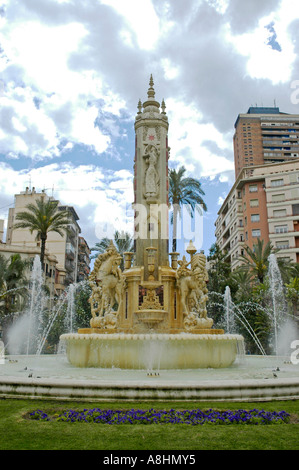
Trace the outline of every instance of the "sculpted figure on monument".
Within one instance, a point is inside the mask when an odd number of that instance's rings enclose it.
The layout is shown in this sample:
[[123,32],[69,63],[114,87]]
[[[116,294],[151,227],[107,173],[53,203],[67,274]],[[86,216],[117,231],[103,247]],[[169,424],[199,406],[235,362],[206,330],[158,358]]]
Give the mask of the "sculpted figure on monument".
[[[125,279],[119,266],[122,258],[117,251],[112,241],[107,250],[98,256],[95,262],[93,271],[90,275],[89,280],[92,289],[92,293],[89,300],[91,307],[92,318],[90,323],[92,328],[116,328],[117,324],[117,316],[122,307],[122,297],[125,286]],[[117,310],[114,310],[115,305],[117,305]]]
[[144,194],[146,198],[154,198],[158,196],[159,188],[159,177],[158,173],[156,169],[156,165],[158,160],[158,152],[157,148],[153,145],[148,145],[146,149],[144,157],[148,165],[145,173]]
[[[186,329],[190,330],[196,328],[211,328],[213,321],[207,317],[206,303],[208,299],[208,292],[206,284],[208,280],[208,276],[206,268],[206,256],[202,253],[192,255],[191,262],[188,263],[184,255],[182,260],[178,262],[180,266],[177,271],[178,285],[180,292],[181,304],[181,308],[184,318],[184,324]],[[191,269],[187,268],[191,263]]]

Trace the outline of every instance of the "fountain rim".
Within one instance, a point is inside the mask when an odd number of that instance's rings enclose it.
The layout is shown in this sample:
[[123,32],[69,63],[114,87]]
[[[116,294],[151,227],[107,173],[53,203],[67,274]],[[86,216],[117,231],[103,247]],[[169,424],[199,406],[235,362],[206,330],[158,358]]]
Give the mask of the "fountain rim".
[[[104,379],[104,380],[70,378],[66,377],[59,378],[55,377],[19,377],[15,375],[0,376],[0,397],[11,398],[28,398],[38,400],[56,400],[86,402],[117,402],[138,400],[146,402],[152,400],[161,402],[175,400],[179,401],[218,402],[249,402],[291,400],[299,399],[299,377],[260,379],[262,378],[204,380],[187,382],[180,380],[171,383],[164,378],[162,369],[159,377],[149,378],[136,378],[128,382],[119,377],[115,380]],[[273,359],[277,356],[266,356]],[[17,356],[4,356],[8,358]]]
[[125,333],[122,332],[118,333],[110,333],[67,333],[60,336],[61,341],[70,339],[79,340],[142,340],[146,341],[149,340],[170,341],[168,340],[175,341],[182,340],[189,341],[212,340],[238,340],[243,341],[244,339],[242,335],[236,334],[223,334],[191,333],[187,332],[175,333]]

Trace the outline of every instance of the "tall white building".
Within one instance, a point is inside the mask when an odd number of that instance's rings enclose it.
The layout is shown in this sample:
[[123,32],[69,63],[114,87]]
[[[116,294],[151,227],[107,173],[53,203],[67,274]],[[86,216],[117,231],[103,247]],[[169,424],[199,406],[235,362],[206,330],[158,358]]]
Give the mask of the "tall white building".
[[279,249],[277,256],[285,258],[295,263],[299,261],[299,159],[290,161],[246,167],[242,169],[218,213],[218,217],[215,224],[216,228],[215,232],[217,243],[231,265],[232,271],[242,263],[239,257],[244,253],[244,246],[248,245],[252,249],[260,237],[266,244],[269,240],[273,247]]

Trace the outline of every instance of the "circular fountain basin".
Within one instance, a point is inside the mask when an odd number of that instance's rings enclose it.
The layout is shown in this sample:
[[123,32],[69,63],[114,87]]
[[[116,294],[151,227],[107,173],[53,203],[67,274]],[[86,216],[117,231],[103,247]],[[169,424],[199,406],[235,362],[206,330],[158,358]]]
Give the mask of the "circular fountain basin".
[[264,356],[248,356],[238,357],[232,366],[227,368],[209,369],[159,370],[150,374],[144,370],[105,369],[76,367],[71,365],[64,354],[57,355],[24,356],[6,356],[1,363],[0,388],[0,397],[5,398],[54,399],[63,400],[95,402],[106,401],[138,400],[147,402],[151,400],[190,400],[215,402],[220,401],[255,401],[299,399],[299,363],[294,364],[290,361],[290,357]]
[[62,335],[59,340],[66,345],[66,352],[69,362],[77,367],[88,367],[150,370],[155,369],[175,369],[224,368],[232,365],[243,346],[243,339],[242,335],[220,334],[191,334],[187,333],[171,334],[88,334],[75,333]]

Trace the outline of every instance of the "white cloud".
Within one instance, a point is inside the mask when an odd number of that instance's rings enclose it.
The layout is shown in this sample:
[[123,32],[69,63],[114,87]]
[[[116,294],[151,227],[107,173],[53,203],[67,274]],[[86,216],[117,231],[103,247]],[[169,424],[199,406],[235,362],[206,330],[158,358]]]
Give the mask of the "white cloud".
[[107,148],[110,141],[109,137],[101,134],[99,130],[95,125],[95,121],[99,112],[95,106],[79,110],[78,114],[74,118],[72,124],[72,128],[71,135],[75,137],[72,139],[78,142],[94,148],[96,152],[101,153]]
[[[299,16],[299,3],[292,0],[251,0],[247,2],[236,0],[109,0],[100,1],[50,0],[0,1],[0,5],[6,5],[6,14],[0,17],[0,41],[2,49],[0,56],[0,153],[14,168],[26,168],[20,171],[1,165],[0,192],[4,207],[13,195],[28,186],[29,170],[25,167],[38,161],[39,167],[31,171],[31,176],[41,187],[54,188],[54,193],[67,203],[77,205],[87,232],[94,234],[94,222],[100,222],[112,213],[116,220],[121,220],[121,204],[113,205],[115,200],[132,202],[131,175],[117,174],[113,180],[113,168],[117,159],[118,168],[132,168],[134,148],[134,116],[138,99],[145,99],[149,76],[153,72],[157,99],[165,98],[170,126],[169,143],[171,150],[170,165],[185,165],[189,173],[213,182],[215,188],[223,181],[228,187],[233,177],[233,126],[239,112],[245,112],[251,104],[262,100],[268,107],[275,97],[283,112],[296,112],[290,101],[291,90],[288,81],[297,79],[295,67],[296,30],[289,25]],[[275,51],[265,44],[268,33],[264,26],[273,21],[282,52]],[[48,158],[60,162],[58,166],[49,165]],[[73,163],[63,162],[64,158],[73,159]],[[96,160],[105,170],[93,165]],[[75,159],[80,162],[76,172]],[[214,206],[218,200],[213,193]],[[23,155],[30,158],[16,160]],[[92,187],[102,188],[93,192]]]
[[166,80],[171,80],[177,78],[179,75],[179,67],[173,64],[172,63],[170,59],[166,58],[162,59],[161,60],[162,67],[164,71],[164,76]]
[[[174,99],[168,99],[166,103],[170,122],[169,135],[169,139],[171,146],[171,159],[170,164],[175,161],[180,165],[184,165],[190,173],[195,173],[199,177],[213,176],[233,169],[233,162],[227,158],[226,153],[231,150],[232,145],[230,140],[226,139],[225,135],[219,132],[212,123],[207,123],[203,120],[203,116],[194,105],[187,105]],[[223,156],[215,154],[204,145],[205,141],[210,141],[216,144],[220,151],[223,151]]]
[[[0,37],[1,44],[5,52],[5,56],[1,64],[2,78],[2,92],[0,96],[0,125],[5,131],[0,143],[0,152],[4,154],[24,155],[35,159],[40,158],[58,156],[63,148],[67,148],[76,143],[85,145],[99,154],[107,150],[111,140],[109,136],[101,131],[95,124],[99,113],[99,101],[102,113],[119,117],[120,111],[125,105],[125,101],[105,86],[96,70],[75,70],[70,67],[69,61],[80,45],[87,32],[83,25],[77,22],[61,25],[50,26],[40,22],[26,19],[22,22],[16,15],[15,21],[6,21]],[[109,129],[113,129],[112,122]]]
[[[283,0],[279,9],[264,17],[259,20],[257,27],[250,31],[240,34],[234,34],[228,24],[226,39],[234,46],[238,53],[247,57],[247,71],[250,77],[257,79],[267,79],[271,80],[273,84],[289,81],[292,75],[293,65],[296,58],[293,41],[288,32],[288,27],[295,17],[299,18],[299,4],[291,0]],[[266,26],[273,23],[281,51],[271,48],[268,44],[269,32]]]
[[27,21],[22,23],[16,22],[11,25],[8,23],[1,35],[1,42],[9,61],[24,68],[24,79],[30,81],[32,86],[42,90],[46,93],[51,93],[55,92],[68,97],[73,96],[74,76],[67,65],[69,55],[78,48],[79,42],[87,33],[82,24],[72,23],[61,26],[48,26],[35,21]]
[[80,218],[79,223],[82,229],[82,235],[89,241],[95,242],[102,232],[104,233],[107,221],[111,222],[112,229],[129,230],[133,228],[129,210],[133,200],[132,174],[126,170],[115,172],[104,170],[93,165],[85,165],[75,166],[70,163],[56,164],[50,164],[42,167],[24,171],[17,171],[8,165],[0,162],[0,171],[1,175],[0,184],[0,207],[4,207],[0,213],[0,218],[7,219],[7,200],[13,201],[14,195],[24,191],[27,186],[35,187],[36,192],[44,190],[50,196],[52,195],[63,204],[74,206]]
[[206,0],[206,2],[214,8],[215,8],[216,11],[222,14],[224,14],[227,9],[229,4],[229,0]]
[[156,43],[159,38],[160,32],[159,19],[153,7],[151,0],[125,0],[127,1],[119,0],[102,0],[102,3],[111,6],[125,18],[130,30],[123,29],[120,33],[128,45],[133,46],[132,31],[135,33],[139,47],[142,49],[149,50],[155,47]]
[[34,104],[34,95],[31,88],[27,87],[13,87],[8,84],[6,92],[0,98],[0,124],[5,133],[0,143],[0,152],[5,154],[10,152],[19,153],[26,155],[50,155],[52,152],[57,154],[57,146],[59,142],[56,133],[56,128],[52,120],[44,113],[39,111]]
[[219,196],[218,201],[218,205],[221,206],[222,206],[223,202],[224,204],[225,198],[226,197],[220,196]]

